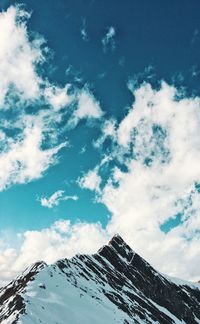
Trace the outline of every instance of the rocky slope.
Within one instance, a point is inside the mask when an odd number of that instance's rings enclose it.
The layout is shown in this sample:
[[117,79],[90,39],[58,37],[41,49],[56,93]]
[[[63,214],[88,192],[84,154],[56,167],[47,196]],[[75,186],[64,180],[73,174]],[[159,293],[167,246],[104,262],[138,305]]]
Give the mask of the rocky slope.
[[26,324],[35,324],[39,323],[48,324],[81,324],[144,323],[161,323],[165,324],[176,323],[200,323],[200,285],[173,279],[164,276],[159,273],[148,263],[137,254],[124,242],[120,236],[116,234],[107,246],[103,246],[95,255],[78,255],[71,259],[58,260],[54,265],[47,265],[43,262],[38,262],[28,269],[0,291],[0,323],[5,324],[19,323]]

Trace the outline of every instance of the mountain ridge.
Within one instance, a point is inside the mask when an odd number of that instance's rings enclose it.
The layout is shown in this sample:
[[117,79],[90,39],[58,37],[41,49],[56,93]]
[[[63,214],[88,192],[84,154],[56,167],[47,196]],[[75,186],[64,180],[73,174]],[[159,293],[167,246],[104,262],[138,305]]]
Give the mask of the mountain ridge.
[[164,323],[200,323],[200,285],[189,283],[180,284],[174,279],[161,274],[127,245],[120,235],[116,234],[109,242],[92,255],[79,254],[70,259],[62,259],[49,266],[43,261],[35,263],[9,284],[0,290],[0,322],[4,324],[23,323],[21,324],[39,323],[50,324],[55,323],[59,324],[98,323]]

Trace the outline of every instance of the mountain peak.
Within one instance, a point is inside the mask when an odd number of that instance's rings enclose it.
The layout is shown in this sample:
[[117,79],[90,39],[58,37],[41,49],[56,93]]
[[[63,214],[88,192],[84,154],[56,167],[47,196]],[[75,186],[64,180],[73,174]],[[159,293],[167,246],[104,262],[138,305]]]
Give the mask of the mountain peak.
[[110,240],[108,243],[108,245],[113,245],[113,243],[116,244],[117,242],[118,245],[122,245],[127,244],[125,242],[122,238],[117,232]]
[[164,324],[183,323],[200,323],[200,312],[199,308],[200,298],[199,284],[195,286],[188,283],[181,284],[160,274],[147,262],[129,247],[119,234],[115,234],[107,245],[103,246],[95,255],[79,255],[71,259],[58,260],[54,265],[47,265],[43,262],[37,262],[25,270],[22,275],[0,290],[0,324],[13,324],[19,322],[23,324],[38,323],[59,324],[78,323],[114,324],[119,323],[160,323]]
[[24,277],[25,275],[26,274],[31,273],[33,275],[40,271],[41,270],[48,265],[43,261],[38,261],[32,264],[28,267],[27,267],[23,273]]
[[135,254],[135,253],[125,242],[119,234],[115,234],[108,243],[108,245],[103,246],[98,252],[100,255],[107,259],[110,263],[115,265],[115,267],[120,264],[129,264],[132,260]]

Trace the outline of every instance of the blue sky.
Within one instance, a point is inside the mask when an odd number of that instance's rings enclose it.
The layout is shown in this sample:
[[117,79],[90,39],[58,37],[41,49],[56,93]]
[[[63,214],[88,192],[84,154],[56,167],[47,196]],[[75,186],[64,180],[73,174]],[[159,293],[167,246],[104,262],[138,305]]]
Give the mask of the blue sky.
[[[198,139],[200,127],[199,117],[200,75],[199,55],[200,51],[200,40],[199,1],[177,1],[161,3],[157,1],[122,1],[68,0],[28,1],[0,1],[1,12],[0,71],[2,75],[0,86],[0,114],[1,118],[0,149],[0,225],[2,236],[0,243],[0,260],[6,272],[13,260],[15,264],[8,274],[0,273],[3,282],[13,276],[34,259],[42,258],[51,263],[57,258],[72,255],[78,252],[93,252],[112,235],[118,232],[142,255],[164,272],[195,280],[200,276],[195,267],[190,266],[191,260],[195,264],[198,253],[199,227],[198,183],[200,183],[200,171],[198,165],[200,147]],[[39,236],[45,241],[44,254],[34,254]],[[189,256],[177,258],[179,248]],[[160,246],[163,241],[163,246],[158,254],[152,257]],[[165,258],[170,259],[167,266],[162,264]]]

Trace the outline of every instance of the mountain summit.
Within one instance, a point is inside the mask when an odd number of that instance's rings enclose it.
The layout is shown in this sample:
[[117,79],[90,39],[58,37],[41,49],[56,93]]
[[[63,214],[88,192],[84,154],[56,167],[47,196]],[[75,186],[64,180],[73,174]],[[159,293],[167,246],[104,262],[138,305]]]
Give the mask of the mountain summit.
[[12,324],[16,323],[27,324],[36,323],[51,324],[103,324],[122,323],[126,324],[133,323],[159,323],[163,324],[178,323],[200,323],[200,285],[170,278],[160,274],[153,267],[130,248],[119,235],[115,235],[108,244],[104,246],[94,255],[78,255],[69,260],[64,258],[49,266],[43,262],[38,262],[27,269],[13,281],[0,290],[0,324]]

